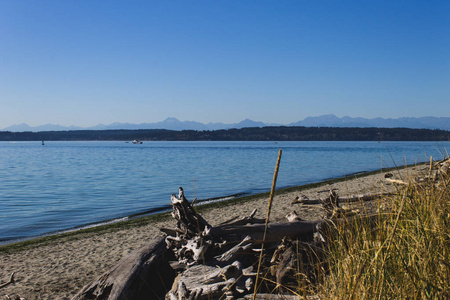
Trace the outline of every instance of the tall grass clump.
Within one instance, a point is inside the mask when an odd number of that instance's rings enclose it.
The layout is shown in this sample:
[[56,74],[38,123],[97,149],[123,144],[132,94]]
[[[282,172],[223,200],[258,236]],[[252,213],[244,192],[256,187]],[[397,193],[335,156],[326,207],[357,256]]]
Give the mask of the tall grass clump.
[[442,172],[424,179],[419,183],[413,179],[398,187],[398,193],[382,201],[389,207],[372,218],[351,219],[333,223],[327,237],[326,256],[327,273],[323,278],[319,288],[320,298],[327,299],[450,299],[450,182],[448,174]]

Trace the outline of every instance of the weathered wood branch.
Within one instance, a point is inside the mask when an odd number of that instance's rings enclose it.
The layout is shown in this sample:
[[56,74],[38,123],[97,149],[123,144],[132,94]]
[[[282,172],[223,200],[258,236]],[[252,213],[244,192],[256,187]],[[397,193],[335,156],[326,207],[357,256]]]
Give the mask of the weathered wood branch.
[[240,243],[236,245],[232,248],[221,255],[216,257],[217,261],[222,262],[227,262],[233,260],[235,260],[237,256],[244,252],[252,248],[253,243],[250,236],[246,236]]
[[235,217],[220,224],[217,226],[237,226],[249,224],[261,223],[265,223],[265,219],[259,218],[255,218],[255,217],[257,210],[258,209],[254,209],[249,216],[245,217],[242,218],[242,219],[235,221],[239,217]]
[[10,276],[10,277],[9,281],[0,285],[0,289],[5,287],[15,282],[15,281],[14,277],[15,273],[14,271]]
[[390,183],[392,183],[404,185],[408,185],[410,184],[406,182],[401,180],[395,179],[386,178],[385,180],[389,182]]

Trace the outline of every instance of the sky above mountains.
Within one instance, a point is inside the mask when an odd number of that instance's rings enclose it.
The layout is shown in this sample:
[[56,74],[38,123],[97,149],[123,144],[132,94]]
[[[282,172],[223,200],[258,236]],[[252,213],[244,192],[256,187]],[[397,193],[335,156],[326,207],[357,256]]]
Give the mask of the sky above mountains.
[[66,126],[72,125],[85,127],[113,123],[149,123],[161,121],[168,117],[205,123],[214,122],[235,123],[247,118],[268,123],[289,124],[308,117],[328,114],[369,118],[381,117],[388,118],[433,116],[448,117],[450,109],[450,1],[442,1],[208,1],[30,1],[0,0],[0,128],[22,123],[34,126],[51,123]]

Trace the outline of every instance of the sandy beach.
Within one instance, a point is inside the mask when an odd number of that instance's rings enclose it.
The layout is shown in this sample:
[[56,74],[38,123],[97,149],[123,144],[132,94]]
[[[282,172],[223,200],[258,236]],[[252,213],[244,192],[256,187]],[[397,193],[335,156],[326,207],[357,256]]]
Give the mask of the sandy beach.
[[[169,218],[163,218],[157,221],[148,222],[143,225],[119,228],[94,232],[78,232],[69,236],[64,236],[51,241],[0,252],[0,284],[5,283],[14,271],[16,282],[0,290],[0,296],[17,294],[29,300],[34,299],[69,299],[73,296],[84,286],[111,268],[121,259],[152,240],[163,235],[158,229],[162,227],[174,228],[175,222]],[[328,195],[329,190],[334,189],[340,196],[344,196],[368,193],[393,192],[395,187],[384,179],[386,172],[379,171],[370,175],[356,178],[351,176],[342,181],[332,183],[326,182],[308,189],[287,192],[281,191],[275,194],[270,221],[284,221],[287,214],[295,210],[303,220],[316,220],[322,218],[324,213],[320,205],[291,204],[297,195],[305,195],[311,199],[324,198]],[[249,215],[255,207],[258,211],[257,217],[265,219],[268,200],[268,195],[253,197],[247,201],[208,209],[201,212],[202,216],[213,226],[234,217],[243,217]],[[425,165],[390,171],[396,178],[404,178],[426,169]],[[364,202],[364,209],[375,211],[378,205],[378,201]],[[174,187],[173,193],[177,192],[178,187]],[[190,195],[186,195],[187,199],[192,200]],[[170,194],[166,196],[169,202]]]

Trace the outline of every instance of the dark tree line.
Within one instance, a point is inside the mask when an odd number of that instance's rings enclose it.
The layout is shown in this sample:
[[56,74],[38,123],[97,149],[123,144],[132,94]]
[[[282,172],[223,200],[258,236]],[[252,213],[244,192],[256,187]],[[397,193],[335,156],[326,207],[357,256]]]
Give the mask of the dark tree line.
[[157,129],[141,130],[85,130],[63,131],[21,132],[0,132],[0,141],[85,141],[100,140],[113,141],[115,140],[126,141],[137,139],[145,141],[267,141],[380,141],[450,141],[450,132],[443,130],[418,129],[400,128],[351,128],[329,127],[296,127],[278,126],[276,127],[261,127],[208,131],[202,131],[188,130],[178,131]]

